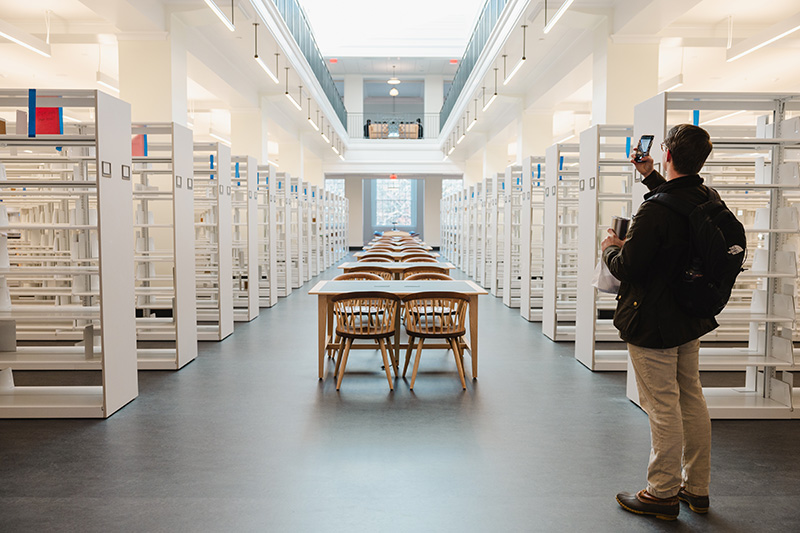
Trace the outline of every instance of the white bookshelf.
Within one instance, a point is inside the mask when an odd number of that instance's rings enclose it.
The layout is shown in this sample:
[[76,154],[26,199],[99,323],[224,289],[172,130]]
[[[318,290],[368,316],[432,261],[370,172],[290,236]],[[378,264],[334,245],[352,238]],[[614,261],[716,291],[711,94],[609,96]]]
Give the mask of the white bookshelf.
[[293,289],[301,287],[305,278],[304,270],[305,250],[303,246],[303,207],[300,195],[301,179],[287,175],[287,183],[289,187],[288,196],[288,219],[287,223],[289,227],[289,243],[288,250],[290,250],[291,272],[290,284]]
[[[692,122],[696,111],[701,122],[721,114],[739,112],[735,121],[726,121],[726,125],[709,127],[714,147],[712,155],[701,173],[736,213],[745,226],[748,237],[748,270],[740,276],[729,304],[717,319],[721,327],[733,332],[742,327],[748,328],[747,344],[725,347],[702,338],[700,353],[700,370],[724,369],[744,371],[745,379],[741,387],[705,387],[704,391],[712,418],[797,418],[793,406],[797,395],[791,372],[797,365],[793,345],[796,319],[797,261],[798,210],[791,200],[800,191],[800,171],[797,167],[800,139],[795,122],[800,121],[800,96],[756,93],[663,93],[636,106],[634,118],[634,138],[646,133],[655,135],[652,156],[658,162],[661,156],[660,145],[671,125]],[[628,362],[628,398],[639,403],[633,372]],[[646,187],[638,183],[633,185],[632,200],[634,210],[641,203]]]
[[194,143],[194,175],[191,185],[194,192],[194,225],[198,340],[209,341],[220,341],[230,335],[234,330],[232,245],[231,160],[230,148],[220,143]]
[[270,186],[270,191],[275,195],[276,244],[277,284],[279,297],[285,297],[292,293],[292,284],[291,235],[291,216],[290,185],[286,173],[276,171],[274,181]]
[[544,263],[544,211],[545,189],[545,158],[541,156],[531,156],[523,159],[522,170],[521,211],[520,233],[522,238],[520,251],[521,255],[520,270],[521,283],[520,290],[520,315],[527,320],[541,322],[542,318]]
[[[17,113],[19,134],[0,135],[0,161],[6,178],[0,182],[3,202],[0,206],[0,320],[5,332],[0,359],[0,418],[106,418],[138,396],[135,317],[134,312],[134,257],[131,170],[130,105],[99,91],[75,90],[0,90],[0,109]],[[96,369],[102,372],[101,386],[17,386],[13,374],[13,369]],[[68,112],[89,109],[94,112],[94,121],[70,126],[61,134],[42,134],[27,126],[28,118],[34,125],[33,112],[40,107],[59,107]],[[25,347],[15,341],[26,339]],[[17,339],[7,337],[12,330]]]
[[275,187],[275,167],[271,165],[259,165],[257,176],[258,228],[258,268],[259,290],[259,306],[263,308],[271,307],[277,303],[278,297],[277,240],[276,217],[277,208],[276,193],[269,187]]
[[258,246],[259,248],[257,180],[258,165],[256,159],[250,156],[231,156],[232,245],[233,299],[234,322],[248,322],[259,316],[259,283],[253,282],[259,278]]
[[633,141],[633,126],[595,125],[580,134],[579,209],[578,252],[575,357],[588,368],[595,371],[625,371],[627,364],[627,351],[606,341],[620,342],[619,335],[612,322],[616,303],[615,295],[598,292],[591,284],[595,267],[602,257],[600,243],[607,235],[607,230],[612,224],[612,216],[631,218],[631,191],[634,179],[635,170],[628,157]]
[[312,270],[312,256],[313,250],[312,227],[311,204],[311,192],[309,184],[305,181],[300,181],[298,194],[301,207],[301,246],[303,251],[302,260],[302,278],[303,282],[309,281],[313,275]]
[[503,301],[506,306],[519,309],[521,296],[521,268],[522,230],[521,226],[522,216],[522,180],[523,170],[522,166],[511,165],[506,168],[504,185],[503,246],[502,274],[498,274],[498,292],[501,292]]
[[322,212],[322,197],[321,199],[322,188],[315,186],[310,186],[310,193],[309,206],[311,222],[311,276],[318,276],[324,269],[324,234]]
[[194,193],[189,184],[193,176],[193,143],[191,130],[176,123],[137,123],[132,125],[132,134],[145,148],[144,153],[133,156],[134,255],[136,278],[135,285],[136,305],[137,356],[139,369],[180,369],[197,357],[195,257],[193,240],[185,237],[193,234]]
[[485,283],[484,287],[488,289],[493,296],[501,298],[503,266],[504,229],[503,228],[505,212],[504,206],[505,200],[505,174],[498,173],[485,181],[486,205],[485,256],[483,278]]

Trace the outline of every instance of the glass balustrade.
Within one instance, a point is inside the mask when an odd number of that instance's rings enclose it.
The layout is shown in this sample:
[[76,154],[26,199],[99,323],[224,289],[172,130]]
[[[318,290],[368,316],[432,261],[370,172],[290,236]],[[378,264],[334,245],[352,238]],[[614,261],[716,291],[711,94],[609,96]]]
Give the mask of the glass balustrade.
[[347,127],[347,112],[342,97],[336,87],[322,55],[319,50],[305,13],[297,0],[272,0],[283,18],[290,32],[301,50],[332,106],[342,125]]
[[440,114],[440,127],[444,126],[458,98],[481,55],[491,33],[500,17],[502,12],[509,0],[487,0],[482,10],[479,18],[455,75],[452,85],[444,101]]

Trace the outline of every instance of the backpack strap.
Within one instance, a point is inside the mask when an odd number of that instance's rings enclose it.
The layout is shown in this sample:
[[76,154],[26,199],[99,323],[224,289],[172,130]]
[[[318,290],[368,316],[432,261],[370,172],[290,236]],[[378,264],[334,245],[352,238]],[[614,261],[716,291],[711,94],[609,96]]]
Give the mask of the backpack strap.
[[[700,204],[695,204],[676,195],[665,192],[659,192],[649,197],[644,201],[654,201],[669,208],[675,212],[689,218],[691,214]],[[707,197],[706,201],[722,201],[716,191],[709,187],[704,187]]]

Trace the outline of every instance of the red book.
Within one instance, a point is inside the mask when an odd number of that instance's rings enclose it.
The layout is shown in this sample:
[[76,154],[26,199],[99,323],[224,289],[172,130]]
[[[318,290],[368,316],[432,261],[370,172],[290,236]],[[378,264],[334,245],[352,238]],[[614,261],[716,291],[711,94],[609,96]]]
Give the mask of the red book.
[[36,110],[36,134],[52,134],[59,135],[63,134],[63,123],[61,111],[61,108],[55,107],[38,107]]

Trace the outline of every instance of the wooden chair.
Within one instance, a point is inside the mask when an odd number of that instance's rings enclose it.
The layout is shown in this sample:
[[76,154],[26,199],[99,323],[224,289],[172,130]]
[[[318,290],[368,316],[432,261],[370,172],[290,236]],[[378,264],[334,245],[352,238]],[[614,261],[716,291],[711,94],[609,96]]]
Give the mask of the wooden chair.
[[411,274],[404,275],[403,279],[412,281],[415,280],[453,280],[453,278],[446,274],[435,272],[423,272],[419,273]]
[[361,262],[369,262],[390,263],[395,263],[394,259],[390,259],[383,257],[378,257],[370,256],[372,257],[363,258],[358,261]]
[[383,268],[379,267],[363,266],[357,266],[349,269],[349,273],[369,273],[377,276],[381,279],[386,280],[390,280],[394,279],[394,273],[390,270]]
[[410,254],[401,256],[401,262],[425,262],[438,263],[437,259],[427,254]]
[[407,279],[413,275],[427,273],[436,273],[440,274],[447,275],[449,279],[449,270],[446,268],[439,266],[429,265],[413,267],[404,270],[403,279]]
[[448,292],[425,292],[408,295],[402,299],[405,313],[405,325],[409,340],[404,366],[403,377],[405,377],[414,345],[414,340],[418,339],[416,356],[409,389],[413,390],[425,339],[446,339],[453,352],[463,390],[466,389],[465,377],[459,340],[466,335],[466,316],[469,303],[469,297],[460,293]]
[[387,259],[393,263],[396,259],[392,256],[387,254],[373,253],[367,253],[361,257],[358,261],[371,261],[380,258]]
[[356,272],[350,272],[339,275],[333,278],[334,281],[343,280],[364,280],[379,281],[383,279],[379,275],[364,271],[358,271]]
[[381,352],[388,383],[391,391],[393,388],[390,367],[394,370],[396,376],[399,369],[397,361],[388,357],[386,344],[389,339],[396,334],[395,327],[395,322],[400,300],[398,296],[390,293],[376,292],[359,292],[335,295],[331,300],[336,324],[336,335],[345,340],[340,346],[335,368],[336,384],[336,391],[340,389],[353,341],[358,339],[377,340]]

